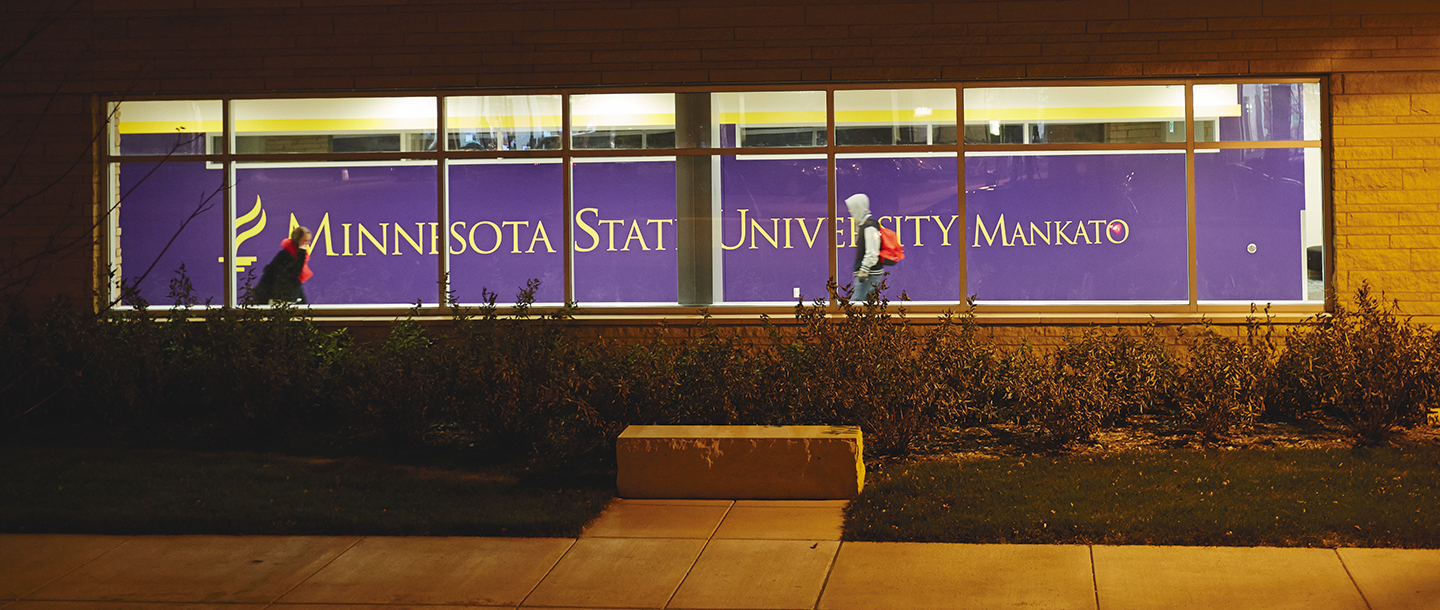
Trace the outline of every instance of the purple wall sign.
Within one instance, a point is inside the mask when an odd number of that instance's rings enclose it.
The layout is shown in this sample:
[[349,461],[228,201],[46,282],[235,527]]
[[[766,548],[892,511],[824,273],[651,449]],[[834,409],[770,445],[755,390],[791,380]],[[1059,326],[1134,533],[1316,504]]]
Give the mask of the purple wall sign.
[[968,291],[983,301],[1188,301],[1185,154],[1101,154],[974,156],[966,157],[966,234]]
[[1301,216],[1305,203],[1303,149],[1227,149],[1213,152],[1197,152],[1195,159],[1197,264],[1197,292],[1200,300],[1235,300],[1261,302],[1302,300],[1305,295]]
[[732,302],[797,302],[796,291],[805,301],[826,297],[828,253],[826,158],[777,159],[751,158],[738,160],[733,156],[722,157],[721,217],[724,300]]
[[[225,195],[222,189],[222,171],[207,169],[204,163],[171,162],[163,164],[121,164],[119,179],[119,192],[122,199],[118,212],[119,275],[123,281],[133,284],[144,274],[144,279],[138,283],[141,297],[156,305],[170,305],[170,284],[182,262],[193,287],[192,295],[201,304],[224,305],[223,226]],[[187,218],[198,211],[198,215],[186,225]]]
[[511,304],[530,278],[542,281],[534,298],[540,303],[558,303],[564,300],[564,221],[562,164],[557,162],[449,165],[450,225],[445,241],[449,244],[451,284],[457,299],[464,304],[482,302],[482,288],[497,294],[497,304]]
[[[287,237],[290,217],[315,232],[309,265],[315,274],[303,287],[310,304],[378,304],[437,303],[438,296],[436,173],[435,166],[333,166],[317,167],[242,167],[237,170],[237,214],[243,217],[259,202],[264,213],[265,228],[238,245],[239,262],[255,256],[250,266],[257,281],[265,264],[279,251],[281,241]],[[236,232],[243,237],[261,221],[257,218],[243,225],[237,222]],[[241,270],[240,283],[244,282],[245,272]]]
[[675,246],[676,186],[674,161],[574,163],[572,176],[573,198],[574,295],[577,302],[677,303],[678,299],[677,260]]
[[853,194],[864,193],[870,198],[872,215],[884,226],[896,231],[905,249],[905,259],[888,268],[885,297],[896,300],[903,294],[916,301],[958,302],[961,298],[959,286],[959,245],[966,240],[962,232],[965,222],[959,222],[956,157],[952,156],[934,156],[914,157],[897,156],[873,158],[841,158],[836,161],[837,218],[842,226],[832,237],[837,247],[837,280],[842,286],[853,282],[855,256],[853,227],[843,201]]

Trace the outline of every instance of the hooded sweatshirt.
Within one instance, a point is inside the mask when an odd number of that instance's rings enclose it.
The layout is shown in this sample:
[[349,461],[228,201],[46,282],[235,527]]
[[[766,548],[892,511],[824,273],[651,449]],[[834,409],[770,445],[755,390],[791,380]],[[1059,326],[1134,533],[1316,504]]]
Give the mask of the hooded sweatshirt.
[[879,261],[879,256],[881,241],[878,225],[871,216],[869,197],[864,194],[855,194],[846,199],[845,203],[855,224],[863,232],[860,241],[863,247],[857,247],[854,271],[858,271],[863,268],[876,272],[883,271]]

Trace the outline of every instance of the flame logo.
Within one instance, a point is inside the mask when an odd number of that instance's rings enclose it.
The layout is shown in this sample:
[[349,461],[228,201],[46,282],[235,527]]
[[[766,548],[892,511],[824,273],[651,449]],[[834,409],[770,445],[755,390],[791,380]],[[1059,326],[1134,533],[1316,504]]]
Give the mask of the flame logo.
[[[235,247],[237,252],[242,244],[252,237],[259,234],[267,225],[267,216],[263,208],[260,196],[257,195],[255,203],[251,210],[244,215],[236,219],[236,225],[237,229],[254,220],[258,217],[258,222],[238,234],[235,241]],[[236,273],[243,273],[246,267],[255,263],[258,257],[254,256],[236,256]],[[223,256],[220,261],[224,262]]]

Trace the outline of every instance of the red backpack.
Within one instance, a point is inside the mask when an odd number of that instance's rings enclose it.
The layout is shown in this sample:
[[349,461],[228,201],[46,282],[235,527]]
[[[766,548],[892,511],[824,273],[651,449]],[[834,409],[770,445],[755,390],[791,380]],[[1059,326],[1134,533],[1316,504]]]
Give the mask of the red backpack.
[[882,265],[890,266],[904,259],[905,255],[903,245],[895,231],[876,224],[879,231],[881,244],[879,254],[879,260]]

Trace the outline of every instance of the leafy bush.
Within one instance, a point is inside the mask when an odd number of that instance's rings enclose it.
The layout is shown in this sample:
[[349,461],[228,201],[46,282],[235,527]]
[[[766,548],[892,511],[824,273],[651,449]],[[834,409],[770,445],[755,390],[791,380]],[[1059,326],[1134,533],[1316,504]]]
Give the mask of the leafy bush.
[[1374,296],[1367,282],[1356,291],[1353,309],[1338,305],[1334,314],[1315,316],[1285,338],[1285,349],[1278,362],[1275,396],[1285,412],[1300,417],[1322,414],[1335,417],[1347,427],[1360,444],[1386,444],[1397,427],[1420,423],[1429,409],[1440,406],[1440,363],[1437,359],[1437,337],[1431,329],[1397,316],[1395,304],[1385,304]]
[[1182,422],[1192,432],[1208,440],[1217,440],[1235,429],[1248,429],[1263,411],[1265,388],[1271,377],[1268,345],[1258,339],[1253,322],[1244,341],[1222,336],[1207,326],[1193,339],[1188,342],[1188,358],[1179,377],[1178,403]]

